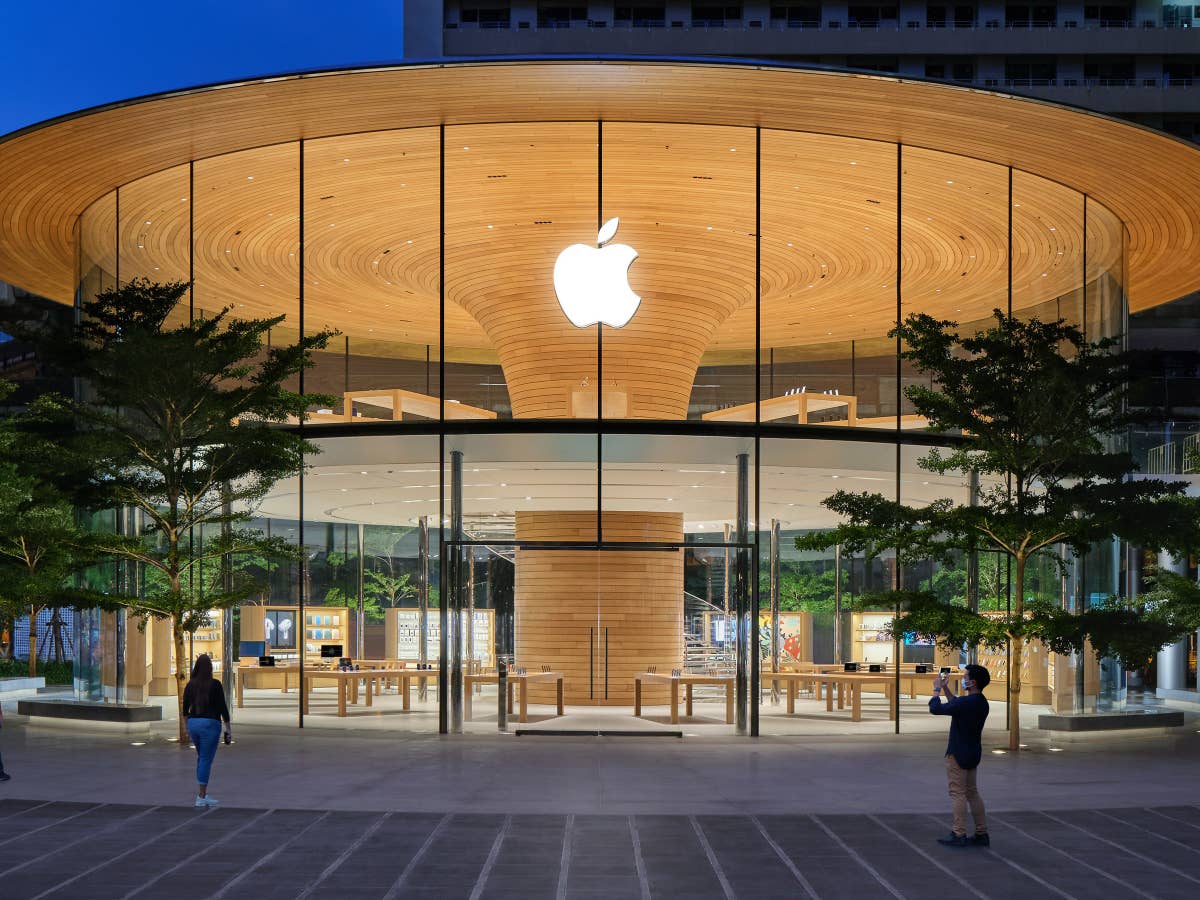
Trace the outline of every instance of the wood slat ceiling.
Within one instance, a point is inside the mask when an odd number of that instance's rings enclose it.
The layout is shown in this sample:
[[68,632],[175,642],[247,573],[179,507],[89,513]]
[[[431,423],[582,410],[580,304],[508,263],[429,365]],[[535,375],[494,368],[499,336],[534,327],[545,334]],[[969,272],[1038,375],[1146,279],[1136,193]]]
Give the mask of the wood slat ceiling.
[[[438,278],[438,128],[446,122],[447,347],[484,350],[493,344],[486,329],[520,328],[524,312],[557,313],[549,278],[556,253],[569,243],[593,241],[596,224],[596,121],[604,118],[604,216],[621,216],[618,238],[640,251],[630,277],[648,315],[678,329],[680,322],[704,322],[693,337],[710,350],[736,352],[753,346],[754,124],[762,131],[762,323],[777,347],[881,336],[895,315],[897,140],[903,144],[903,281],[906,306],[965,320],[980,318],[1006,298],[1008,216],[1012,214],[1014,303],[1028,307],[1078,288],[1083,277],[1083,194],[1088,193],[1088,279],[1120,265],[1120,216],[1129,226],[1129,290],[1136,310],[1200,288],[1200,269],[1193,261],[1200,211],[1200,151],[1166,136],[1097,116],[990,93],[869,76],[707,64],[538,62],[419,66],[279,79],[166,96],[56,122],[0,141],[0,278],[66,302],[75,278],[73,239],[79,215],[84,258],[113,271],[116,205],[109,191],[120,185],[121,276],[188,277],[188,214],[195,214],[196,306],[234,304],[246,315],[296,310],[299,159],[297,137],[306,136],[306,319],[334,325],[361,342],[436,343]],[[195,159],[194,210],[188,211],[189,159]],[[1012,210],[1008,202],[1008,164],[1015,165]]]

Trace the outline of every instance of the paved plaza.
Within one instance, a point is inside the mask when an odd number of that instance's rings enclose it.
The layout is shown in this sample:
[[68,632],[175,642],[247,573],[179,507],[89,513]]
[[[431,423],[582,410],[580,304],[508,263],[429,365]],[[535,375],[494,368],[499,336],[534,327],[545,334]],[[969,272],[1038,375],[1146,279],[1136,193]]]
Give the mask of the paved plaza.
[[0,898],[23,898],[399,898],[722,898],[1127,897],[1200,897],[1200,736],[1189,716],[1189,726],[1169,736],[1097,740],[1056,747],[1034,735],[1021,755],[996,753],[1002,733],[988,743],[979,784],[989,805],[992,848],[943,848],[933,840],[948,830],[941,735],[787,738],[580,738],[308,732],[242,727],[235,745],[219,750],[211,788],[222,807],[209,811],[192,809],[194,754],[172,743],[165,728],[140,737],[14,726],[0,735],[11,782],[0,786]]

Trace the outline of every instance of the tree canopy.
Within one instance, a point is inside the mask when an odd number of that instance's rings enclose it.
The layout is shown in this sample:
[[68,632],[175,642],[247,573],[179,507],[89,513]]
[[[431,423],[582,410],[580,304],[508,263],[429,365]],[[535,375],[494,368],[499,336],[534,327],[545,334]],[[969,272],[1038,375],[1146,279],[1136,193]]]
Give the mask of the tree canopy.
[[[911,385],[904,392],[916,411],[929,420],[931,430],[949,434],[946,448],[933,448],[918,461],[921,468],[941,475],[975,473],[980,483],[976,500],[965,504],[945,497],[919,507],[879,493],[838,491],[822,502],[844,520],[838,528],[797,538],[801,549],[823,549],[836,544],[868,556],[894,550],[900,565],[925,560],[947,563],[956,552],[989,551],[1009,557],[1014,565],[1012,614],[982,617],[924,592],[899,589],[891,598],[903,611],[892,627],[898,632],[937,635],[947,644],[1011,645],[1013,656],[1020,660],[1025,641],[1036,636],[1055,649],[1090,642],[1098,651],[1143,656],[1145,649],[1170,643],[1191,620],[1184,601],[1173,613],[1110,602],[1077,616],[1043,601],[1026,602],[1026,567],[1037,555],[1059,546],[1081,556],[1096,542],[1120,537],[1139,545],[1185,552],[1200,545],[1200,502],[1185,495],[1185,484],[1137,476],[1135,462],[1122,443],[1123,431],[1138,418],[1125,402],[1131,361],[1112,339],[1089,341],[1080,329],[1063,321],[1024,320],[996,310],[991,325],[974,334],[961,334],[956,323],[914,313],[890,333],[903,341],[902,357],[932,379],[932,386]],[[1020,666],[1014,666],[1007,701],[1019,711]],[[1012,749],[1019,747],[1019,717],[1014,712],[1010,737]]]

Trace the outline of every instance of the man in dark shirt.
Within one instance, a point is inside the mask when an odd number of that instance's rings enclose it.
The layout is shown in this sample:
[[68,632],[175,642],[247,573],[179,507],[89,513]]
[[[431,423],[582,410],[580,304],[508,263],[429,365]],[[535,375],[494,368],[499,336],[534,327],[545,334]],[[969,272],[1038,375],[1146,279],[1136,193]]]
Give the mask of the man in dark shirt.
[[[953,802],[953,831],[948,835],[938,839],[939,843],[952,846],[990,846],[984,804],[976,788],[977,769],[982,757],[982,731],[989,712],[989,704],[982,692],[991,681],[987,668],[977,665],[967,665],[962,680],[963,696],[955,696],[944,677],[939,676],[934,682],[934,693],[928,706],[933,715],[947,715],[951,717],[949,737],[945,758],[950,796]],[[975,825],[974,837],[967,837],[966,824],[968,806]],[[942,703],[943,694],[948,702]]]

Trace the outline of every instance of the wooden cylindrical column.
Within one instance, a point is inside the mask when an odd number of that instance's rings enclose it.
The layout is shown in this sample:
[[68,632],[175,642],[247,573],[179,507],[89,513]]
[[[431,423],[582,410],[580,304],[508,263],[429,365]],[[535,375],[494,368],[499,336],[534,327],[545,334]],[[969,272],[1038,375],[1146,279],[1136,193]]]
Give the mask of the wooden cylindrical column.
[[[573,705],[633,705],[635,674],[652,666],[663,674],[683,665],[683,552],[678,550],[522,550],[517,550],[515,594],[515,664],[533,673],[545,664],[564,674],[565,701]],[[518,511],[515,534],[520,541],[586,541],[595,539],[596,517],[595,511]],[[602,514],[605,541],[682,542],[682,514],[614,511]],[[530,698],[539,703],[553,702],[553,688],[531,688]],[[667,702],[666,688],[645,691],[645,700],[657,704]]]

